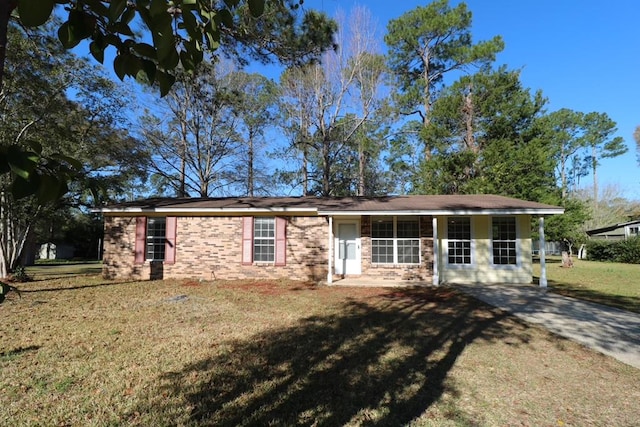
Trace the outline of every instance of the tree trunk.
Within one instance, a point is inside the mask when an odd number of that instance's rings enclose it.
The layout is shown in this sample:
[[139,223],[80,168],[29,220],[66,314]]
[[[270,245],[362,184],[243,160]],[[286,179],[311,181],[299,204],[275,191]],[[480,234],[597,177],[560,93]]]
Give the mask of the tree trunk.
[[[11,207],[12,201],[3,190],[0,194],[0,279],[7,277],[11,271],[15,268],[19,260],[29,233],[32,219],[26,219],[25,225],[18,223],[14,217]],[[35,215],[40,211],[38,207]]]
[[178,197],[187,197],[185,185],[186,177],[186,164],[187,142],[187,133],[188,133],[186,121],[181,118],[180,122],[182,134],[182,137],[180,153],[181,162],[180,175],[180,185],[178,193]]
[[308,151],[305,144],[303,151],[303,162],[302,166],[303,180],[303,196],[307,196],[309,195],[308,184],[309,179],[308,174]]
[[2,92],[5,63],[7,44],[7,37],[8,23],[12,12],[17,5],[17,0],[0,0],[0,90]]
[[248,141],[249,144],[248,149],[248,162],[247,169],[248,167],[247,180],[248,181],[247,192],[249,197],[254,197],[254,154],[253,139],[253,135],[250,133]]
[[472,94],[472,84],[468,84],[466,93],[464,95],[464,101],[463,110],[465,125],[465,148],[475,154],[473,164],[465,167],[465,179],[468,183],[474,174],[477,165],[479,150],[474,135],[474,108]]
[[592,161],[593,183],[593,197],[594,215],[596,214],[598,205],[598,191],[597,168],[597,148],[594,144],[592,147]]
[[365,183],[366,158],[362,141],[359,144],[359,159],[358,182],[358,189],[357,196],[364,196],[366,192]]
[[322,162],[323,166],[322,171],[322,196],[327,197],[331,196],[330,195],[330,142],[325,140],[322,145]]

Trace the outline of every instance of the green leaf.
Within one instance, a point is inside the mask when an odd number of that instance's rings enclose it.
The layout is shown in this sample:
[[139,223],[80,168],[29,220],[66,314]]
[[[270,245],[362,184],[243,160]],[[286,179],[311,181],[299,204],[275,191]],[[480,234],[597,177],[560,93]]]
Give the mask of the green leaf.
[[111,23],[117,21],[120,16],[124,11],[127,5],[127,0],[111,0],[109,7],[109,19]]
[[142,68],[142,64],[141,59],[128,53],[125,57],[125,71],[128,76],[136,77]]
[[7,150],[6,157],[9,167],[13,173],[25,179],[29,179],[30,175],[34,172],[37,163],[39,159],[38,155],[32,152],[27,151],[15,145],[11,145]]
[[199,33],[197,21],[195,17],[192,12],[188,10],[184,10],[182,15],[185,28],[192,39],[199,37]]
[[134,36],[134,34],[130,27],[127,23],[120,21],[112,25],[111,28],[116,32],[125,35],[130,36]]
[[180,61],[185,70],[189,71],[193,71],[195,68],[195,64],[193,59],[189,52],[183,50],[181,51],[180,52]]
[[16,177],[13,181],[10,188],[11,192],[15,199],[20,199],[32,195],[36,193],[38,189],[40,180],[38,175],[34,175],[28,180],[20,177]]
[[133,50],[141,56],[145,58],[153,59],[157,59],[157,54],[156,49],[152,46],[146,43],[137,43],[133,45]]
[[22,168],[21,165],[16,164],[10,162],[9,165],[12,172],[18,176],[26,180],[28,180],[30,176],[30,172],[25,169]]
[[154,45],[157,51],[157,59],[161,62],[163,61],[175,51],[175,39],[171,25],[171,18],[167,15],[163,15],[158,19],[154,19],[154,27],[152,33]]
[[123,54],[118,54],[114,59],[113,63],[114,69],[114,71],[121,81],[123,80],[126,75],[126,66],[125,59]]
[[34,140],[30,140],[29,142],[28,140],[28,144],[35,153],[39,155],[42,153],[42,146],[39,142]]
[[248,4],[250,12],[253,17],[260,17],[264,12],[265,0],[248,0]]
[[149,10],[152,17],[154,17],[163,13],[167,15],[167,4],[166,0],[152,0],[151,3]]
[[135,9],[133,8],[128,8],[124,13],[122,16],[122,17],[121,21],[127,24],[128,24],[132,21],[135,16]]
[[35,194],[41,204],[56,201],[68,191],[67,183],[63,176],[56,176],[52,174],[46,174],[40,177],[39,184],[36,189],[36,193]]
[[70,25],[69,22],[64,22],[59,28],[58,33],[58,37],[63,46],[67,49],[71,49],[79,44],[80,40],[75,38]]
[[162,67],[168,70],[171,70],[175,68],[178,64],[180,60],[178,53],[175,49],[172,49],[169,53],[169,55],[159,62]]
[[175,76],[164,72],[158,72],[156,75],[156,80],[160,86],[161,98],[168,94],[172,86],[175,82]]
[[138,74],[135,78],[139,79],[141,78],[140,74],[142,71],[145,75],[146,81],[150,84],[156,80],[155,79],[157,68],[154,62],[149,60],[142,60],[142,67]]
[[223,25],[228,28],[233,28],[234,26],[233,17],[231,13],[227,9],[223,9],[218,12],[218,15],[220,19],[220,20]]
[[72,33],[75,40],[82,40],[91,36],[95,27],[95,20],[92,16],[88,15],[81,11],[76,10],[72,10],[69,14],[69,18],[70,32]]
[[205,35],[207,40],[208,48],[212,51],[216,50],[220,45],[219,40],[220,42],[220,33],[217,27],[212,26],[210,21],[205,27]]
[[68,164],[73,168],[77,170],[81,170],[83,166],[82,162],[72,157],[63,154],[57,153],[54,154],[50,156],[53,159],[55,159]]
[[52,0],[19,0],[17,7],[22,24],[28,27],[40,26],[46,22],[52,13],[55,2]]
[[102,64],[104,60],[104,48],[100,47],[99,44],[94,41],[92,42],[91,42],[89,47],[92,55],[98,62]]

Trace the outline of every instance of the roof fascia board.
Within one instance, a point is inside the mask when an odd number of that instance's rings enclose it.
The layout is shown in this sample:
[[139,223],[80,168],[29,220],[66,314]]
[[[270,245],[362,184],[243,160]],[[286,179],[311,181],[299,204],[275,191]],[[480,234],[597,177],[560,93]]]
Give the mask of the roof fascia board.
[[564,214],[564,208],[540,208],[490,209],[466,209],[458,210],[454,209],[406,210],[378,210],[374,211],[362,210],[319,210],[315,208],[291,208],[285,207],[263,208],[175,208],[168,207],[152,208],[129,207],[127,208],[104,208],[95,210],[104,214],[130,213],[132,214],[153,213],[176,214],[182,213],[187,214],[217,214],[270,213],[308,213],[326,216],[387,216],[391,215],[402,216],[429,215],[527,215],[549,215]]
[[170,208],[105,208],[98,210],[98,212],[107,213],[188,213],[192,214],[197,213],[261,213],[280,212],[293,213],[298,212],[302,213],[317,212],[317,208]]
[[336,215],[347,216],[358,216],[362,215],[379,216],[391,215],[402,216],[429,215],[519,215],[523,214],[538,215],[550,215],[563,214],[565,209],[559,209],[547,208],[543,209],[523,208],[521,209],[500,209],[460,210],[405,210],[395,211],[391,210],[379,211],[318,211],[318,215],[338,216]]

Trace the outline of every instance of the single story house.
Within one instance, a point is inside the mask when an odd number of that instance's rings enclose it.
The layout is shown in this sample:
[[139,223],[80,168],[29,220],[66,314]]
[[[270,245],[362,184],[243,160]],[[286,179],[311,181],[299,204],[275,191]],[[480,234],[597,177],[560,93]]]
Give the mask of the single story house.
[[586,232],[591,239],[606,240],[626,240],[632,237],[640,236],[640,219],[626,222],[614,224],[604,227],[588,230]]
[[[156,198],[110,205],[101,209],[105,222],[103,275],[108,278],[154,279],[158,278],[255,279],[286,278],[332,283],[344,279],[357,279],[361,281],[424,284],[457,283],[532,283],[531,217],[540,217],[540,234],[544,249],[544,216],[564,213],[560,207],[493,195],[416,195],[412,196],[320,198],[314,197]],[[544,268],[540,285],[547,285]],[[544,250],[540,256],[544,267]]]

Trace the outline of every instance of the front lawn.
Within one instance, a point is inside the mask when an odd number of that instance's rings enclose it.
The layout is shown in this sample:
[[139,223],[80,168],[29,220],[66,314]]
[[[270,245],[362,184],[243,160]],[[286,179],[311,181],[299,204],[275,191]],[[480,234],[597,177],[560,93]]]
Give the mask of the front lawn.
[[640,419],[640,371],[518,320],[450,289],[327,288],[292,282],[208,282],[190,281],[110,282],[89,276],[36,281],[21,285],[22,299],[14,295],[0,306],[3,322],[0,334],[0,425],[108,425],[163,426],[310,425],[327,426],[350,425],[474,426],[495,425],[603,425],[632,426]]
[[[570,268],[561,268],[560,258],[552,257],[547,264],[547,275],[549,288],[553,291],[563,295],[591,301],[640,313],[640,265],[591,261],[574,259],[574,266]],[[536,281],[540,273],[540,266],[538,261],[534,266],[534,274]]]

